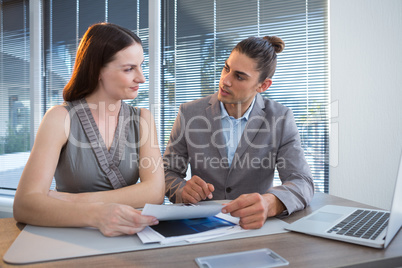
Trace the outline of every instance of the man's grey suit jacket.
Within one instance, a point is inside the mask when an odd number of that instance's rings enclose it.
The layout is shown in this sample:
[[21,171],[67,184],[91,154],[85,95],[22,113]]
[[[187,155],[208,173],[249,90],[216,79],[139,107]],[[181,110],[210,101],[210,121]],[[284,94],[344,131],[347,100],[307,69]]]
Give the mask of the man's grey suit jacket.
[[[227,156],[227,149],[222,132],[220,103],[216,93],[212,95],[187,103],[182,104],[172,129],[170,139],[164,155],[166,194],[172,202],[182,202],[181,193],[186,181],[184,180],[189,162],[192,176],[197,175],[205,181],[214,185],[213,199],[219,200],[226,199],[235,199],[242,194],[257,192],[261,194],[271,193],[278,197],[286,207],[288,214],[306,207],[314,195],[314,187],[312,175],[301,147],[300,136],[291,110],[281,104],[257,94],[255,103],[234,156],[231,166],[229,166]],[[275,168],[277,169],[283,185],[272,187]]]

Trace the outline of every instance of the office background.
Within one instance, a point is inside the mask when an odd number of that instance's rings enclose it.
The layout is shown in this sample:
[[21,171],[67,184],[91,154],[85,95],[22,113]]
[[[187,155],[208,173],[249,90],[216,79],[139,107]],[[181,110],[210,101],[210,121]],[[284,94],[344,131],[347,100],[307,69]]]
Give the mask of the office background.
[[0,109],[0,194],[12,196],[16,188],[35,136],[36,130],[45,111],[54,105],[62,103],[62,91],[71,74],[78,42],[87,27],[95,22],[104,21],[112,22],[126,27],[139,35],[143,39],[145,60],[143,67],[146,81],[135,100],[127,103],[140,107],[150,108],[156,120],[160,147],[163,153],[180,104],[217,92],[220,74],[224,63],[234,45],[239,41],[251,35],[278,35],[286,41],[286,50],[279,55],[278,67],[274,77],[274,85],[263,95],[278,101],[292,109],[301,132],[303,148],[313,173],[316,191],[328,192],[328,53],[327,0],[295,0],[283,2],[264,0],[243,1],[239,0],[164,0],[160,1],[134,0],[69,0],[2,0],[0,19],[2,23],[0,63],[1,67],[0,88],[3,104]]
[[[329,4],[329,47],[330,99],[325,100],[330,103],[329,127],[330,125],[329,193],[383,208],[389,208],[393,185],[395,181],[398,163],[402,148],[401,129],[401,113],[398,105],[402,95],[400,91],[398,72],[401,68],[402,60],[399,48],[402,44],[400,35],[402,7],[402,1],[396,0],[367,0],[339,1],[331,0]],[[5,202],[5,212],[11,202]]]

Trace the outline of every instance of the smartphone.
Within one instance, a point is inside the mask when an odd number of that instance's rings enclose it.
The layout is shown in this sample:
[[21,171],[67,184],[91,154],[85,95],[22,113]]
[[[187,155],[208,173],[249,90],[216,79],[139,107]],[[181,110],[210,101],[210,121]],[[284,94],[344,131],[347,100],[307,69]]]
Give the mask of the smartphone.
[[196,258],[195,260],[197,264],[200,268],[232,268],[255,267],[263,268],[268,267],[273,267],[284,266],[289,264],[289,262],[278,254],[267,248],[260,249],[225,254],[208,256]]

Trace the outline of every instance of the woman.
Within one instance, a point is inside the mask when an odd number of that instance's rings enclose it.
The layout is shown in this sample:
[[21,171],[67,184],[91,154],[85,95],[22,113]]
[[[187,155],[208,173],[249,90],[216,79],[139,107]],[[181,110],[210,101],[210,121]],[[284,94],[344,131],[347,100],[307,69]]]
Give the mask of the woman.
[[[142,215],[134,207],[143,207],[145,203],[162,204],[164,192],[164,176],[160,151],[158,146],[154,121],[149,111],[145,109],[138,109],[125,104],[122,100],[136,98],[140,84],[145,82],[141,66],[144,58],[141,40],[129,30],[110,23],[98,23],[88,29],[79,45],[73,74],[63,93],[66,104],[51,108],[45,115],[39,128],[31,154],[23,173],[14,199],[14,216],[17,221],[39,226],[92,227],[98,228],[105,236],[114,236],[135,233],[142,230],[145,226],[158,224],[156,218]],[[57,191],[48,191],[54,175]],[[142,183],[136,183],[140,176]]]

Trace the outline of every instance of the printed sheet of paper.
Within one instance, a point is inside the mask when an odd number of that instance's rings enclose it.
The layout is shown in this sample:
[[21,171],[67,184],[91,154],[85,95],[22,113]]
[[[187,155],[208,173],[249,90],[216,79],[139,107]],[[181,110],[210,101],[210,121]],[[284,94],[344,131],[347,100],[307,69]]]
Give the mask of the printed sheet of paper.
[[196,205],[192,204],[180,204],[164,205],[160,205],[146,204],[142,211],[142,215],[152,216],[156,217],[159,221],[188,219],[208,217],[217,215],[223,207],[223,205],[216,202],[206,201],[208,202],[200,202]]

